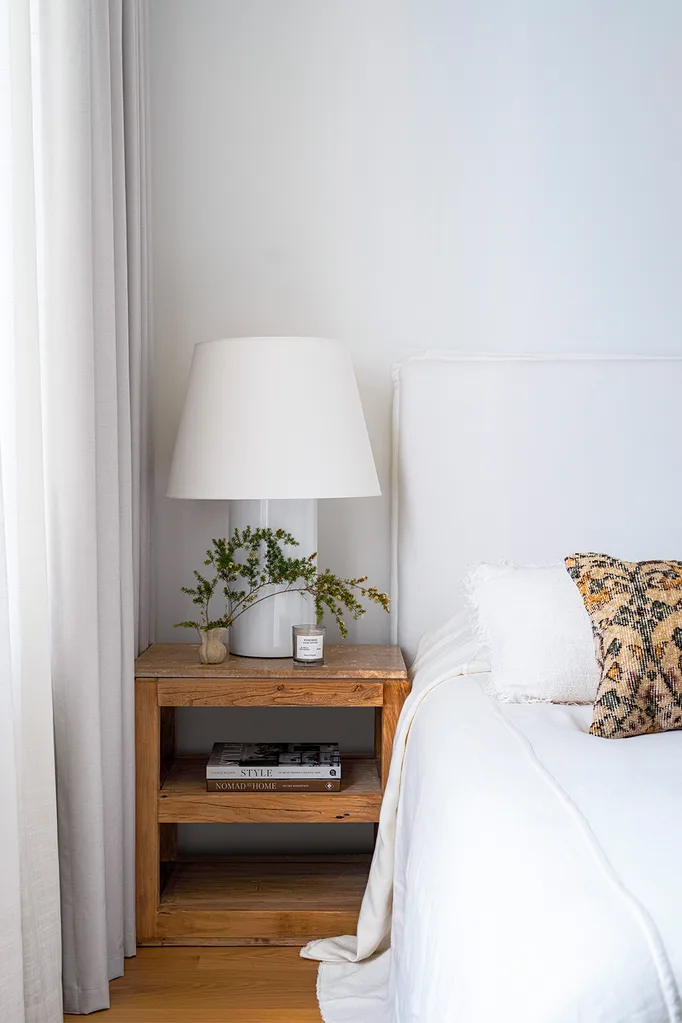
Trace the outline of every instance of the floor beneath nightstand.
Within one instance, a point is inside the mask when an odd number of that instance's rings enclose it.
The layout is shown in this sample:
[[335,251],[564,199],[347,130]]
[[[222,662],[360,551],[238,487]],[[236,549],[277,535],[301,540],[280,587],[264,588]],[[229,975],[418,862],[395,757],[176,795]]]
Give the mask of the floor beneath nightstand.
[[[139,948],[137,957],[127,960],[125,976],[111,983],[111,1011],[89,1017],[108,1023],[321,1023],[315,991],[317,963],[299,958],[299,948],[263,947],[212,948],[208,947]],[[66,1015],[65,1022],[74,1023],[84,1017]]]

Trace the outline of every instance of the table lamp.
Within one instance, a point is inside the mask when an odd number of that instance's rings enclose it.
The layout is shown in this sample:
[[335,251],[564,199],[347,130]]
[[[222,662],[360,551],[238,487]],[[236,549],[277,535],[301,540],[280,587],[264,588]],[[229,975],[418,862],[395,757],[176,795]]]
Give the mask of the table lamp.
[[[350,355],[344,344],[330,339],[289,337],[245,337],[203,342],[195,346],[181,419],[177,435],[167,491],[169,498],[231,500],[230,528],[266,527],[286,529],[301,543],[296,554],[306,556],[317,551],[317,498],[377,496],[381,494]],[[313,621],[314,612],[306,594],[278,594],[250,609],[231,627],[230,650],[243,656],[288,657],[292,652],[292,625]]]

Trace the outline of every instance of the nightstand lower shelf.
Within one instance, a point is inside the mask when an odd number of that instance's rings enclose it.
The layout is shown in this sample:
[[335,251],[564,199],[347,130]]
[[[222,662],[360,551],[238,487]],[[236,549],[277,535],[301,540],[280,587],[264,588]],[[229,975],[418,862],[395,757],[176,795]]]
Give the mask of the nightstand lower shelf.
[[165,864],[165,876],[158,912],[155,938],[139,942],[144,945],[300,945],[315,938],[337,933],[354,933],[371,860],[369,855],[350,856],[246,858]]

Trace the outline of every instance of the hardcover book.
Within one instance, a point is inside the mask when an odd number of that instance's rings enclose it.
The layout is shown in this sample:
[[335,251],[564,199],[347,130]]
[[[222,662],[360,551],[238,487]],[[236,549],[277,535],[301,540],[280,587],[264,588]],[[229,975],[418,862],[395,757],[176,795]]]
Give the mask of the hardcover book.
[[341,779],[341,760],[337,743],[215,743],[207,766],[206,775],[207,780],[226,779]]
[[209,792],[243,793],[266,792],[339,792],[341,783],[340,778],[318,779],[303,778],[299,779],[207,779],[206,788]]

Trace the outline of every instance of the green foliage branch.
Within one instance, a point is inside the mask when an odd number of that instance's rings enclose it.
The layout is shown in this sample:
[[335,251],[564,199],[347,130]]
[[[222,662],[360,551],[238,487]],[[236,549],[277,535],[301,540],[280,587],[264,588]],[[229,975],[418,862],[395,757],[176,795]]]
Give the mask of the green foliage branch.
[[[214,539],[204,561],[211,571],[204,574],[194,570],[196,586],[181,588],[200,610],[199,620],[178,622],[176,626],[199,629],[228,628],[243,614],[257,604],[279,593],[294,592],[309,593],[313,598],[317,623],[321,624],[327,612],[331,615],[344,639],[348,633],[343,614],[349,614],[356,621],[367,612],[361,601],[365,599],[382,607],[387,612],[391,611],[389,597],[375,587],[366,586],[367,577],[341,578],[328,569],[318,570],[316,553],[303,557],[290,557],[285,554],[283,547],[298,547],[299,543],[291,534],[282,529],[247,527],[243,530],[235,529],[229,538]],[[217,590],[222,590],[224,601],[223,615],[211,619],[210,604]]]

